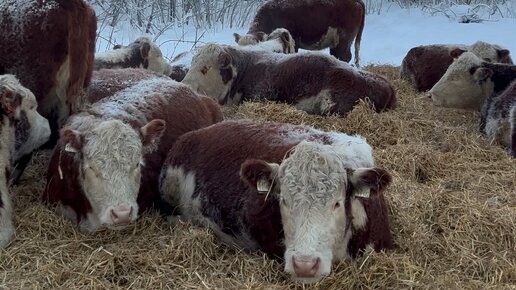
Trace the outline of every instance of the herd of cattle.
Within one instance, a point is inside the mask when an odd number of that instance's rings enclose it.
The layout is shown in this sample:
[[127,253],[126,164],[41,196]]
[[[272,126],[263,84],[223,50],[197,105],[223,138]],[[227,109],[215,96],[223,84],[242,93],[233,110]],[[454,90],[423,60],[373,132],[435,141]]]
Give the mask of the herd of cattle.
[[[361,0],[330,1],[268,0],[258,11],[246,36],[234,35],[238,45],[207,44],[193,52],[179,54],[171,64],[165,60],[158,46],[144,36],[126,46],[116,45],[111,51],[95,54],[96,17],[94,11],[82,0],[4,0],[0,5],[0,80],[1,112],[0,175],[0,246],[7,247],[13,236],[12,206],[8,194],[9,185],[18,179],[35,149],[54,148],[48,167],[47,182],[42,199],[88,233],[102,228],[121,229],[132,223],[147,209],[158,209],[170,224],[182,219],[212,229],[218,237],[229,244],[253,250],[261,250],[272,257],[284,259],[286,271],[299,281],[313,282],[330,273],[332,262],[357,255],[360,251],[389,249],[392,243],[383,193],[391,181],[390,173],[374,166],[371,148],[363,137],[336,132],[324,132],[308,126],[241,120],[225,120],[220,106],[258,100],[271,100],[290,104],[311,114],[344,116],[362,99],[367,99],[378,113],[396,107],[396,95],[392,85],[385,77],[358,69],[360,41],[364,26],[365,8]],[[411,82],[418,91],[427,91],[437,106],[482,110],[480,130],[490,139],[506,145],[516,156],[516,71],[507,49],[483,42],[470,45],[442,45],[420,46],[410,50],[402,63],[401,76]],[[318,52],[296,53],[299,49],[319,49],[330,47],[331,56]],[[349,66],[353,41],[355,45],[355,67]],[[309,14],[312,21],[303,21]]]

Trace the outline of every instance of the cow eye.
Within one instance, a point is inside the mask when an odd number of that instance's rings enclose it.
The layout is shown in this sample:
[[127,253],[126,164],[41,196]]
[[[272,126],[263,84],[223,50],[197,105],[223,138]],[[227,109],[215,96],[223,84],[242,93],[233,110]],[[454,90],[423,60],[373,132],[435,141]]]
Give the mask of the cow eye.
[[472,76],[478,68],[478,66],[473,66],[475,67],[471,67],[469,71],[469,72]]
[[204,75],[208,72],[209,68],[208,66],[203,66],[202,70],[201,68],[201,73]]
[[334,209],[336,209],[340,208],[341,205],[340,202],[336,202],[334,205]]

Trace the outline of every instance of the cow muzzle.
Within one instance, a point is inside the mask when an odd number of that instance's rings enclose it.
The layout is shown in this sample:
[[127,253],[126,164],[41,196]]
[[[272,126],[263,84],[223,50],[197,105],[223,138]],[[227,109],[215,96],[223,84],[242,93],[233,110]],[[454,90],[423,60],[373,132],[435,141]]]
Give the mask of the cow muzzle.
[[111,209],[110,212],[110,216],[112,224],[117,226],[122,225],[126,225],[130,223],[131,223],[132,219],[133,207],[124,205]]
[[319,257],[307,256],[292,256],[292,263],[295,275],[300,278],[313,278],[317,275],[319,268],[321,259]]

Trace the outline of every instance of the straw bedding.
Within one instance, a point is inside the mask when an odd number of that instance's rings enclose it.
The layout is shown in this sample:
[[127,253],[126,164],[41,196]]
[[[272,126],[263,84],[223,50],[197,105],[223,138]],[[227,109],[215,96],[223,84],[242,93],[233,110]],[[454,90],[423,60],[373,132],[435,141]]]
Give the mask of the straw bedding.
[[[409,85],[398,78],[399,68],[374,64],[364,69],[386,75],[395,86],[398,98],[398,107],[393,111],[377,115],[362,102],[347,118],[310,116],[289,106],[269,103],[245,103],[239,107],[225,108],[226,117],[309,124],[318,128],[360,134],[366,137],[373,147],[377,165],[389,171],[393,177],[393,183],[386,193],[392,232],[396,245],[394,250],[383,253],[374,253],[335,265],[332,275],[306,289],[516,289],[516,163],[502,147],[488,144],[478,131],[479,113],[434,107],[428,99],[412,90]],[[207,230],[184,224],[173,227],[165,224],[156,213],[145,214],[134,226],[119,232],[103,231],[92,235],[82,234],[71,224],[40,203],[39,197],[45,184],[44,173],[50,152],[39,152],[32,162],[20,184],[11,189],[15,206],[16,238],[6,250],[0,250],[0,289],[78,289],[303,289],[282,272],[282,265],[266,258],[261,253],[248,253],[223,245]]]

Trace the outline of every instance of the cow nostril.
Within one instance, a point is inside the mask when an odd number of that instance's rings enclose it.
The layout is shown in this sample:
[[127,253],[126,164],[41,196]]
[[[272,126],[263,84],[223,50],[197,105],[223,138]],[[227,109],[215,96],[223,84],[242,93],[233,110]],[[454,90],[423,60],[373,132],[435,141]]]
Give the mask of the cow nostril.
[[111,210],[111,214],[113,219],[117,219],[118,217],[118,216],[112,208]]
[[321,261],[319,257],[306,256],[302,256],[298,257],[293,256],[292,259],[293,268],[295,273],[297,277],[315,277],[318,271],[320,265],[320,261]]

